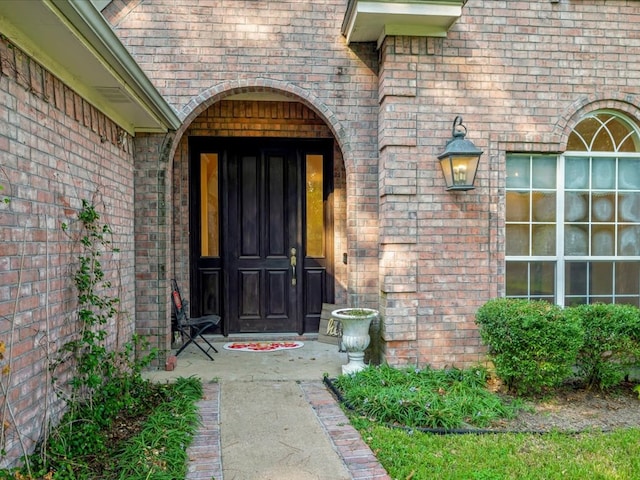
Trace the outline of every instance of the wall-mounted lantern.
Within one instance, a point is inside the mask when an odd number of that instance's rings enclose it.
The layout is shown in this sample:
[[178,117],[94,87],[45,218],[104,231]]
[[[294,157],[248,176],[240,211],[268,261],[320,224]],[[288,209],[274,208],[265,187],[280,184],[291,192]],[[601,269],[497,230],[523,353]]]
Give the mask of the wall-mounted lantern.
[[479,160],[483,152],[476,147],[470,140],[464,139],[467,132],[466,128],[462,123],[462,117],[457,115],[453,122],[452,131],[452,137],[447,143],[443,152],[438,157],[445,179],[447,190],[455,190],[464,191],[474,189],[474,183],[477,171]]

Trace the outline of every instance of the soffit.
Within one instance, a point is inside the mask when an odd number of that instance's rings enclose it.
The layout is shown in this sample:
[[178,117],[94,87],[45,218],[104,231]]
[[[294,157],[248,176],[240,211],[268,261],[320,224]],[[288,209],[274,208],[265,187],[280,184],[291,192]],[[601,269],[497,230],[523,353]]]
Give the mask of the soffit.
[[165,132],[169,129],[177,129],[180,124],[178,117],[157,91],[115,35],[106,21],[90,2],[83,0],[1,0],[0,5],[0,30],[8,39],[128,132]]
[[463,6],[466,0],[407,0],[403,1],[393,0],[349,0],[347,10],[342,26],[342,32],[348,43],[357,42],[370,42],[375,41],[380,45],[386,36],[391,35],[416,36],[445,36],[450,28],[461,15]]

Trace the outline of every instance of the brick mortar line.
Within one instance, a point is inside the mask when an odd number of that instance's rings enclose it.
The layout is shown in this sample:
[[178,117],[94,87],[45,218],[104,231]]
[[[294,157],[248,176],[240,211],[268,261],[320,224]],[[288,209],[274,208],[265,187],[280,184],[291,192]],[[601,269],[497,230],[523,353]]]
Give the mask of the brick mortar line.
[[187,449],[187,454],[189,461],[185,480],[223,480],[221,449],[220,418],[220,397],[221,391],[219,383],[204,383],[203,388],[203,399],[197,403],[201,425],[193,439],[192,443]]

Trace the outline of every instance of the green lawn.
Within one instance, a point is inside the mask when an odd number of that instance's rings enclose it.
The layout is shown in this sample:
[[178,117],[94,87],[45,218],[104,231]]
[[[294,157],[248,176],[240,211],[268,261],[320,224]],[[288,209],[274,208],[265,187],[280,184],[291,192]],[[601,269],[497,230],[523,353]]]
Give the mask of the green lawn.
[[345,411],[391,477],[396,480],[554,480],[629,480],[640,479],[640,426],[608,433],[592,432],[573,434],[555,432],[546,434],[508,433],[437,434],[424,432],[425,427],[441,432],[459,429],[466,431],[490,427],[495,420],[512,418],[525,407],[523,402],[506,400],[488,391],[486,387],[487,373],[482,367],[465,370],[402,369],[383,366],[369,368],[354,375],[341,376],[330,382],[342,400]]
[[448,480],[504,480],[508,479],[531,480],[599,480],[627,480],[640,479],[640,428],[622,430],[611,433],[588,433],[577,435],[550,434],[544,435],[519,434],[455,435],[437,435],[390,428],[354,418],[353,422],[391,477],[398,480],[425,480],[429,479]]

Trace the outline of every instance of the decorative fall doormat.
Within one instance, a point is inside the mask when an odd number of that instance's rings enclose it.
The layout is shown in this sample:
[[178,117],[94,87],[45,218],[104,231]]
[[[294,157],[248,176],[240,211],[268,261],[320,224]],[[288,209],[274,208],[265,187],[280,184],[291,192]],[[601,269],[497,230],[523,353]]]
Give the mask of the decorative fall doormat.
[[298,341],[260,341],[258,342],[231,342],[224,344],[223,348],[227,350],[236,351],[267,352],[272,351],[301,348],[305,343]]

